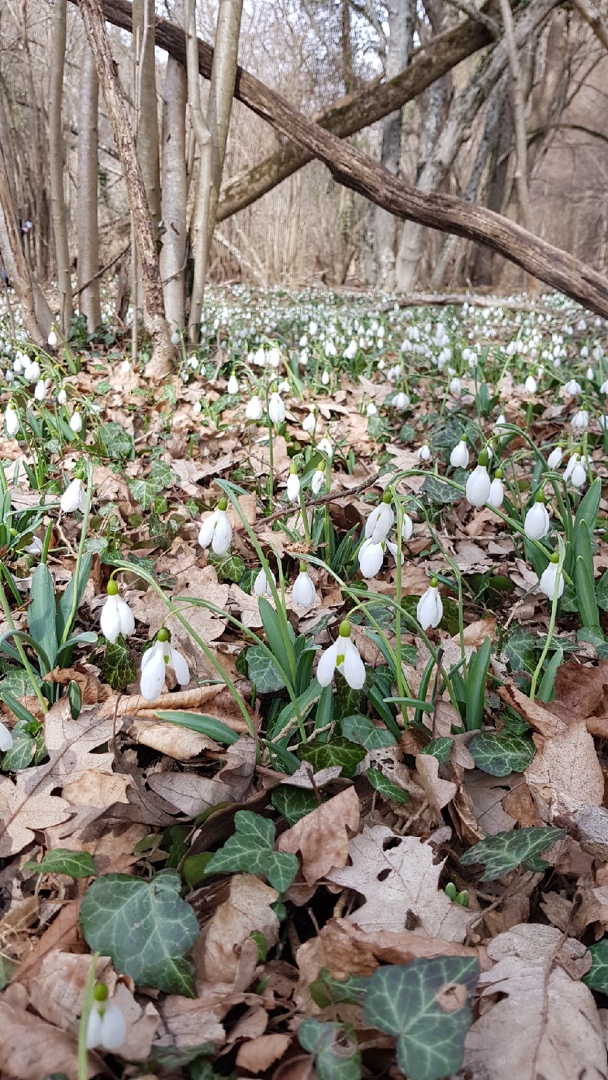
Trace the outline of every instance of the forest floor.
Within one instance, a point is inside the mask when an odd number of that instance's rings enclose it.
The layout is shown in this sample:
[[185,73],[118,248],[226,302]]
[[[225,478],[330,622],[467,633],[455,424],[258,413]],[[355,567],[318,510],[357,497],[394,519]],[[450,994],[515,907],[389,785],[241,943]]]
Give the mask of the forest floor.
[[107,324],[93,337],[77,319],[68,342],[36,350],[7,312],[0,312],[4,423],[0,501],[0,1077],[21,1080],[90,1076],[357,1080],[361,1077],[587,1080],[608,1075],[608,810],[604,807],[608,759],[608,325],[560,296],[403,308],[396,297],[235,288],[209,293],[201,346],[193,356],[177,341],[175,374],[158,387],[145,383],[146,350],[131,364],[129,330]]

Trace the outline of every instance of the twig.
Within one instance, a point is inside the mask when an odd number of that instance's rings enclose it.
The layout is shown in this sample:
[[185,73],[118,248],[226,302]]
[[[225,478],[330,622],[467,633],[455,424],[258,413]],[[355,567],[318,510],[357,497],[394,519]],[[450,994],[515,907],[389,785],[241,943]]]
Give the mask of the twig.
[[[313,510],[319,507],[324,506],[343,495],[355,495],[369,487],[374,485],[379,476],[379,470],[354,488],[350,488],[342,493],[334,490],[316,499],[305,502],[306,508]],[[259,522],[251,527],[256,531],[266,527],[266,525],[284,516],[285,514],[285,507],[282,508],[265,517]]]

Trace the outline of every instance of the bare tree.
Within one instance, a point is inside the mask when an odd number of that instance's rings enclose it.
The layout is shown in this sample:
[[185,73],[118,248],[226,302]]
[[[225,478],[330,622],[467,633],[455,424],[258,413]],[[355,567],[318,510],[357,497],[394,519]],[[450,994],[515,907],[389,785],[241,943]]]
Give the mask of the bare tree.
[[94,58],[90,48],[85,41],[82,56],[78,148],[78,266],[79,304],[80,312],[86,317],[88,330],[91,334],[99,327],[101,320],[100,293],[98,273],[99,269],[98,200],[98,81]]
[[[167,320],[173,330],[182,330],[185,325],[185,269],[187,242],[186,202],[187,196],[186,147],[186,119],[187,77],[183,65],[170,55],[166,67],[162,127],[162,213],[163,227],[160,263]],[[178,0],[174,14],[177,24],[183,23],[184,11],[183,0]]]
[[67,0],[55,0],[52,23],[49,92],[49,152],[52,212],[58,284],[61,301],[61,321],[63,332],[67,334],[73,311],[66,207],[64,193],[64,154],[62,116],[62,107],[66,41]]

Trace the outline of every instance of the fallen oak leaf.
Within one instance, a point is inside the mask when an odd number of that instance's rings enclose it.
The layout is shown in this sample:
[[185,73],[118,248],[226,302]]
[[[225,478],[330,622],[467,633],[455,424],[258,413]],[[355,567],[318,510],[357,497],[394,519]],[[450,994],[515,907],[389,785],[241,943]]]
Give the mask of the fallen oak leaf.
[[349,787],[305,816],[280,836],[277,842],[277,849],[282,852],[300,853],[302,860],[302,873],[307,885],[312,885],[324,877],[332,867],[343,867],[348,859],[350,834],[356,833],[359,827],[360,811],[359,799],[354,787]]

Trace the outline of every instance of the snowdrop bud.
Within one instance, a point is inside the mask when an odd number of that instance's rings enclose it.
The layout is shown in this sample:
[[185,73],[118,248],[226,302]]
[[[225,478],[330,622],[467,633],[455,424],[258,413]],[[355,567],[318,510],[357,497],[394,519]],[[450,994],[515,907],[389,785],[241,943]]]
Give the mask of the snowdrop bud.
[[175,330],[170,337],[170,341],[173,346],[179,345],[180,341],[180,334]]
[[595,379],[595,373],[592,367],[590,365],[586,370],[586,377],[588,381],[594,381]]
[[263,408],[261,400],[258,395],[254,395],[249,401],[246,408],[246,419],[257,421],[261,419],[263,414]]
[[48,336],[48,344],[51,349],[55,349],[58,344],[58,336],[56,332],[54,327],[52,327],[50,332]]
[[62,388],[57,395],[57,403],[61,406],[65,405],[67,401],[67,391]]
[[118,586],[114,580],[110,579],[107,586],[107,599],[101,611],[100,622],[102,634],[113,645],[121,634],[126,637],[131,635],[135,629],[135,622],[133,614],[127,603],[119,595]]
[[239,391],[239,385],[238,380],[233,372],[228,380],[227,389],[227,393],[230,395],[236,395]]
[[488,505],[498,510],[502,505],[504,498],[504,489],[502,481],[502,470],[497,470],[496,475],[490,486],[490,491],[487,500]]
[[550,557],[549,563],[539,580],[539,586],[542,592],[552,601],[557,593],[557,598],[561,597],[564,591],[564,578],[562,573],[558,574],[558,568],[559,556],[554,552]]
[[524,531],[527,538],[531,540],[538,540],[546,536],[550,528],[550,520],[549,515],[544,503],[544,496],[542,492],[539,492],[534,503],[527,512],[524,523]]
[[284,403],[279,393],[275,391],[271,395],[269,400],[268,411],[269,417],[272,423],[278,426],[284,422],[286,413]]
[[418,449],[417,454],[418,459],[423,462],[429,462],[431,459],[431,454],[429,446],[425,443]]
[[313,435],[316,427],[316,416],[315,411],[311,409],[310,413],[303,419],[302,426],[303,430],[309,434]]
[[82,417],[79,411],[75,411],[70,418],[69,425],[71,429],[75,433],[81,433],[83,424]]
[[443,605],[439,594],[437,577],[432,577],[429,587],[419,600],[417,607],[417,619],[422,629],[425,631],[430,627],[437,627],[441,621],[443,614]]
[[465,438],[461,439],[451,451],[450,460],[450,464],[454,467],[468,468],[469,454]]
[[382,543],[373,543],[371,539],[365,539],[358,554],[359,567],[364,578],[374,578],[380,570],[384,559],[384,553]]
[[322,654],[317,669],[317,679],[322,688],[331,684],[336,668],[342,674],[349,686],[354,689],[362,689],[365,683],[366,674],[364,665],[356,646],[350,637],[350,625],[347,621],[343,621],[340,626],[338,639],[327,649]]
[[294,462],[290,467],[290,473],[287,482],[287,498],[292,502],[298,499],[300,491],[300,479],[297,473],[297,468]]
[[276,578],[269,566],[268,571],[266,571],[263,567],[258,573],[254,581],[253,590],[254,595],[259,597],[264,596],[272,596],[272,591],[269,579],[272,579],[272,583],[276,586]]
[[330,376],[328,371],[326,369],[322,374],[321,378],[321,382],[323,386],[325,386],[329,385],[330,380]]
[[490,493],[491,483],[487,468],[488,455],[487,451],[483,451],[479,454],[477,467],[473,470],[467,479],[465,493],[467,500],[472,506],[479,507],[483,506],[487,501]]
[[450,393],[456,396],[460,395],[462,388],[460,379],[457,376],[451,379],[449,385],[449,389]]
[[563,451],[560,445],[558,445],[552,450],[547,459],[547,464],[550,469],[557,469],[562,461]]
[[324,469],[317,469],[313,474],[311,482],[311,489],[313,494],[317,497],[325,483],[326,476]]
[[300,572],[294,584],[292,592],[292,598],[294,605],[302,607],[308,607],[316,603],[316,591],[314,583],[308,573],[306,563],[300,563]]
[[390,491],[385,491],[382,502],[371,512],[366,521],[365,528],[365,539],[371,540],[372,544],[379,544],[385,540],[394,523],[394,512],[391,505],[392,497]]
[[537,387],[537,382],[533,375],[529,375],[526,379],[524,384],[524,388],[527,393],[532,394],[536,393]]
[[4,418],[8,436],[12,438],[18,433],[20,427],[19,414],[10,401],[6,408]]
[[11,749],[13,744],[13,738],[11,733],[7,727],[2,723],[0,721],[0,751],[4,753]]
[[588,427],[589,421],[589,414],[587,410],[580,409],[571,417],[571,425],[574,431],[584,431]]
[[76,477],[68,486],[62,496],[60,502],[60,508],[63,513],[71,513],[77,510],[84,512],[86,505],[86,494],[80,477]]

